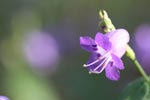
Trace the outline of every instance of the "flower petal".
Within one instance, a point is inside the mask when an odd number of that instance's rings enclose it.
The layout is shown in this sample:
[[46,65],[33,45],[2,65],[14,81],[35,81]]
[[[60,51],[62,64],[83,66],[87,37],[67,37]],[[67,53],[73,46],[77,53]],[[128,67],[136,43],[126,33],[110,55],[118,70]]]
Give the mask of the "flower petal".
[[98,44],[98,45],[107,51],[111,49],[111,44],[108,37],[103,34],[99,32],[98,32],[95,37],[96,44],[97,42]]
[[124,68],[124,65],[121,59],[115,55],[113,54],[111,54],[114,66],[117,66],[115,67],[121,70],[125,69]]
[[119,73],[118,67],[117,69],[114,65],[113,67],[111,63],[105,68],[105,74],[108,79],[115,81],[119,80],[120,76],[120,71]]
[[129,33],[124,29],[117,29],[117,30],[107,33],[106,35],[109,39],[112,44],[112,53],[118,56],[118,57],[122,57],[124,54],[126,50],[126,46],[129,41]]
[[97,60],[99,55],[100,56],[102,56],[95,53],[91,53],[90,57],[89,58],[89,59],[86,64],[89,64]]
[[91,37],[85,36],[84,37],[80,37],[80,44],[83,49],[89,52],[93,52],[98,49],[95,47],[97,46],[95,42]]

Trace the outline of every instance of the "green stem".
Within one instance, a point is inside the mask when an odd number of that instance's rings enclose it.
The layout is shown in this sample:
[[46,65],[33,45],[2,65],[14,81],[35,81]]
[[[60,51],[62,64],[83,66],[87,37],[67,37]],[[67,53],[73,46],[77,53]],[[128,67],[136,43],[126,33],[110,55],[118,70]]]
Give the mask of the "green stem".
[[136,66],[138,70],[145,80],[145,81],[150,82],[148,75],[146,74],[142,67],[137,60],[138,59],[134,59],[133,61]]
[[136,66],[136,67],[145,80],[145,81],[150,82],[148,75],[147,75],[143,69],[143,68],[137,60],[134,52],[132,48],[128,45],[127,44],[126,52],[126,56],[130,58]]

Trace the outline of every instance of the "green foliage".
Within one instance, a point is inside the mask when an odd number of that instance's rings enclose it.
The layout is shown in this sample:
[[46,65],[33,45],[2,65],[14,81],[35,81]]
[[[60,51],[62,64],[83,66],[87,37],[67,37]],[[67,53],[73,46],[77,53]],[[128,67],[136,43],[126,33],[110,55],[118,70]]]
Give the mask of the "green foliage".
[[49,83],[44,79],[43,79],[36,77],[29,73],[24,71],[24,72],[19,73],[19,72],[15,74],[9,74],[6,78],[5,85],[8,96],[11,100],[59,100],[59,96],[56,91],[56,90],[53,85],[49,82]]
[[137,80],[132,82],[126,86],[126,87],[121,94],[119,100],[150,100],[150,83],[147,82],[142,78],[138,79]]

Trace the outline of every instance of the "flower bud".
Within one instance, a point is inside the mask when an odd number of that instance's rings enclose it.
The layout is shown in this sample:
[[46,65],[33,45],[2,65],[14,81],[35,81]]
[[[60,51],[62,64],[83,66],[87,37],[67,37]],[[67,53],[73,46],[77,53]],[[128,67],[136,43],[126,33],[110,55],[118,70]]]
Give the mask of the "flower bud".
[[111,20],[108,16],[107,12],[104,10],[100,10],[99,14],[101,21],[99,23],[100,28],[103,33],[111,32],[111,31],[115,30],[115,28],[111,21]]

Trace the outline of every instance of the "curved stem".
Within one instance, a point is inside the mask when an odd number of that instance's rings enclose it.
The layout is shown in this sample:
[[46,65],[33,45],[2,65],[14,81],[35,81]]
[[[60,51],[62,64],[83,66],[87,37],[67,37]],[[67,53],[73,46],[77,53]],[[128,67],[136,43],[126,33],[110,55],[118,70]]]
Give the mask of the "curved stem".
[[126,52],[126,56],[130,58],[134,63],[136,66],[136,67],[141,74],[145,80],[145,81],[150,82],[148,75],[147,75],[143,69],[143,68],[137,60],[134,52],[132,48],[128,45],[127,44]]
[[142,67],[137,60],[138,59],[134,59],[133,61],[136,66],[138,70],[145,80],[145,81],[150,82],[148,75],[146,74]]

